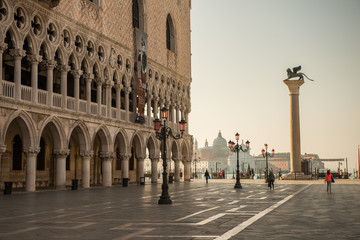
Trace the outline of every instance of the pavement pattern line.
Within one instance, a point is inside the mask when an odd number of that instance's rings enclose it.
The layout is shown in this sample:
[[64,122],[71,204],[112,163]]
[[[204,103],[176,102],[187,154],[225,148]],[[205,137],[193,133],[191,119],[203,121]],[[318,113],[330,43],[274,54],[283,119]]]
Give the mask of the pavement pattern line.
[[228,231],[222,235],[214,239],[215,240],[225,240],[229,239],[242,231],[255,222],[269,213],[289,200],[312,185],[313,184],[309,184],[293,194],[290,195],[282,200],[278,202],[266,209],[252,217],[245,221],[239,224],[239,225]]
[[8,236],[17,234],[27,232],[36,230],[40,228],[41,227],[32,227],[28,228],[19,230],[6,233],[0,233],[0,237]]
[[205,212],[210,211],[214,209],[219,208],[219,206],[215,206],[217,207],[214,207],[200,211],[197,212],[181,218],[174,220],[177,222],[191,217]]

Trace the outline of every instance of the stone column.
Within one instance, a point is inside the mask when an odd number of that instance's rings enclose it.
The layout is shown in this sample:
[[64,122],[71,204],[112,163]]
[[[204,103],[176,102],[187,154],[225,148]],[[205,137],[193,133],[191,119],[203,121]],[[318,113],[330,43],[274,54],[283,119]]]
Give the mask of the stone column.
[[112,164],[114,157],[114,153],[112,152],[100,152],[100,157],[102,160],[102,183],[104,187],[111,187],[112,185]]
[[70,73],[74,76],[74,89],[75,105],[75,110],[76,112],[79,111],[79,84],[80,76],[82,75],[82,71],[80,70],[74,70]]
[[122,155],[120,156],[121,160],[122,177],[123,186],[126,187],[128,186],[129,172],[129,160],[131,156],[132,155]]
[[3,94],[3,87],[2,83],[3,79],[3,73],[2,69],[3,71],[2,65],[3,67],[3,53],[7,48],[7,44],[5,43],[0,43],[0,96],[4,95]]
[[156,118],[154,119],[159,118],[158,113],[158,102],[159,98],[158,97],[154,97],[154,110],[153,108],[154,114],[154,118]]
[[113,84],[113,82],[109,81],[107,81],[105,86],[106,88],[106,102],[107,110],[107,114],[106,114],[108,118],[111,118],[112,117],[111,110],[112,106],[111,105],[111,91]]
[[151,126],[152,126],[153,122],[152,124],[151,117],[151,107],[152,95],[150,94],[148,94],[147,99],[147,111],[148,125]]
[[121,85],[123,84],[117,84],[115,85],[116,93],[116,109],[117,107],[116,115],[116,119],[121,119],[121,90],[123,86]]
[[26,56],[31,63],[31,77],[32,95],[32,102],[35,104],[39,103],[38,102],[38,68],[39,62],[43,61],[42,60],[42,56],[35,54],[34,54]]
[[89,188],[90,186],[90,160],[93,155],[93,151],[82,151],[81,150],[80,155],[82,158],[82,187],[85,188]]
[[191,176],[190,168],[191,162],[190,160],[186,160],[185,162],[184,160],[184,181],[190,181],[190,174]]
[[288,86],[289,90],[290,102],[290,146],[291,170],[290,174],[295,174],[304,175],[301,171],[301,158],[300,125],[299,101],[299,96],[300,86],[305,82],[302,80],[284,80],[284,83]]
[[24,151],[24,152],[26,156],[26,191],[28,192],[32,192],[36,190],[36,166],[37,154],[39,153],[39,149],[37,148],[30,148],[25,150]]
[[0,177],[2,175],[1,172],[1,165],[2,167],[1,162],[1,157],[6,151],[6,145],[0,145]]
[[125,117],[125,121],[127,121],[128,123],[129,119],[129,95],[131,91],[131,87],[126,87],[125,90],[125,110],[126,112]]
[[94,80],[96,81],[97,87],[97,96],[98,112],[98,116],[101,116],[101,103],[102,87],[102,82],[101,78],[95,78]]
[[59,68],[61,72],[61,84],[60,88],[62,96],[62,107],[66,109],[67,107],[67,75],[70,70],[71,70],[70,66],[66,65],[61,65]]
[[151,182],[153,183],[157,183],[158,181],[158,167],[157,169],[158,165],[159,159],[158,157],[156,158],[151,158]]
[[175,166],[175,182],[180,182],[180,160],[176,158],[173,158]]
[[48,91],[47,105],[51,107],[53,104],[53,70],[56,65],[57,62],[52,60],[48,60],[45,62],[47,69],[47,93]]
[[140,178],[143,177],[144,177],[144,157],[139,156],[138,158],[137,156],[137,182],[140,184],[141,183]]
[[86,110],[88,114],[91,114],[91,83],[94,78],[94,76],[95,75],[87,73],[89,74],[86,74],[85,79],[86,77],[86,96],[87,104],[87,108]]
[[10,51],[10,55],[14,57],[14,74],[15,92],[15,99],[20,100],[21,98],[21,62],[22,58],[26,56],[26,51],[22,49],[11,49]]
[[65,189],[66,187],[66,157],[70,154],[70,150],[68,149],[60,149],[58,150],[54,150],[54,154],[56,159],[56,175],[55,179],[56,189]]

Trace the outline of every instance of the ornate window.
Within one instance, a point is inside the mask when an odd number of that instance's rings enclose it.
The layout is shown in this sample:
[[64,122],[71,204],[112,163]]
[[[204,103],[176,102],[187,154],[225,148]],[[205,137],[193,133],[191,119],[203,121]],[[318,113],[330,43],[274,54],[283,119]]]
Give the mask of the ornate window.
[[170,14],[168,14],[166,22],[166,45],[167,49],[172,51],[175,52],[175,34],[173,22],[171,17]]

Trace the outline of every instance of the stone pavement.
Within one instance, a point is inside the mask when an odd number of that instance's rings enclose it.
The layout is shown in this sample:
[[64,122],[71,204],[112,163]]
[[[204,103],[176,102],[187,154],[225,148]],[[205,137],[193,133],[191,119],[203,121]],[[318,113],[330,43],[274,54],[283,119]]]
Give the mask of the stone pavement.
[[275,181],[275,191],[270,191],[262,180],[242,180],[243,189],[233,189],[235,180],[210,180],[208,185],[203,179],[191,182],[169,184],[169,191],[173,205],[158,205],[157,202],[161,193],[161,184],[148,184],[141,186],[99,188],[59,191],[45,191],[30,193],[15,193],[11,195],[0,195],[0,239],[8,240],[15,239],[114,239],[118,240],[175,239],[194,239],[198,240],[213,239],[221,240],[232,239],[360,239],[360,185],[358,180],[339,180],[333,185],[331,194],[326,192],[326,186],[322,180],[298,182],[286,181]]

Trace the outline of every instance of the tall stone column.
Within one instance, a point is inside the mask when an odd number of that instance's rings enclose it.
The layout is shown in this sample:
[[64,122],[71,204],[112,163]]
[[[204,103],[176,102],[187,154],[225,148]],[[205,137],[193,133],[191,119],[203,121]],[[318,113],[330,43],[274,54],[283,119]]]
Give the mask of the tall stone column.
[[56,174],[55,181],[56,189],[65,189],[66,187],[66,157],[70,154],[70,150],[68,149],[60,149],[58,150],[54,150],[54,154],[56,159]]
[[91,114],[91,83],[94,78],[94,75],[89,73],[85,74],[82,75],[85,77],[86,81],[86,97],[87,103],[86,112],[89,114]]
[[100,152],[100,157],[102,160],[102,183],[104,187],[111,187],[112,185],[112,164],[114,157],[114,153],[112,152]]
[[107,110],[107,114],[106,114],[108,118],[111,118],[112,117],[111,110],[112,106],[111,105],[111,94],[112,94],[111,92],[113,84],[111,81],[107,81],[105,86],[106,88],[106,102]]
[[21,98],[21,62],[22,58],[26,56],[26,51],[22,49],[11,49],[10,51],[10,55],[14,57],[14,74],[15,92],[15,99],[20,100]]
[[137,156],[137,172],[138,176],[137,177],[137,182],[140,184],[141,183],[140,178],[143,177],[144,177],[144,157],[139,156],[138,158]]
[[151,121],[151,109],[152,95],[148,93],[147,98],[147,113],[148,125],[151,126],[152,126],[153,123]]
[[102,79],[100,78],[95,78],[94,80],[96,81],[97,87],[97,96],[98,112],[98,116],[101,116],[101,104],[102,88]]
[[48,93],[47,105],[51,107],[53,104],[53,70],[56,65],[56,61],[51,60],[47,60],[45,64],[46,64],[47,70],[47,95]]
[[43,61],[42,60],[42,56],[35,54],[31,54],[33,55],[28,55],[27,58],[31,63],[31,77],[32,95],[32,102],[35,104],[39,103],[38,102],[38,68],[39,62]]
[[174,160],[175,168],[175,182],[180,182],[180,160],[176,158],[172,159]]
[[125,112],[126,110],[125,117],[125,121],[127,121],[128,123],[129,119],[129,95],[131,91],[131,87],[126,87],[125,90]]
[[129,174],[129,160],[131,156],[132,155],[122,155],[121,157],[120,155],[121,161],[122,177],[122,182],[124,187],[126,187],[128,186]]
[[90,186],[90,160],[93,155],[93,151],[82,151],[81,150],[80,155],[82,158],[82,187],[85,188],[89,188]]
[[37,154],[39,153],[39,149],[31,148],[24,150],[24,152],[26,156],[26,191],[28,192],[32,192],[36,190],[36,164]]
[[121,119],[121,90],[123,86],[121,85],[123,84],[117,84],[115,85],[116,93],[116,106],[117,110],[116,111],[116,119]]
[[153,183],[157,183],[158,181],[158,168],[157,168],[158,166],[159,158],[151,158],[151,182]]
[[0,177],[2,175],[1,170],[1,165],[2,167],[1,163],[1,159],[2,155],[6,152],[6,145],[0,145]]
[[3,76],[2,78],[3,75],[3,73],[2,69],[3,71],[2,65],[3,67],[3,53],[7,48],[7,44],[5,43],[0,43],[0,96],[4,95],[3,94],[3,87],[2,83],[3,79],[2,80]]
[[299,101],[299,96],[300,86],[305,82],[302,80],[284,80],[284,83],[288,86],[289,90],[290,102],[290,148],[291,174],[297,174],[302,175],[301,168],[301,158],[300,125]]
[[154,119],[159,118],[158,113],[158,104],[159,98],[158,97],[154,97],[154,110],[153,108],[154,114],[154,118],[156,118]]
[[66,65],[61,65],[59,68],[61,72],[61,84],[60,89],[62,97],[62,107],[66,109],[67,107],[67,75],[70,70],[71,70],[70,66]]
[[190,168],[191,162],[190,160],[186,160],[184,163],[184,181],[190,181],[190,174],[191,176]]
[[74,70],[70,73],[74,76],[74,89],[75,105],[75,111],[79,111],[79,96],[80,76],[82,75],[82,71],[80,70]]

